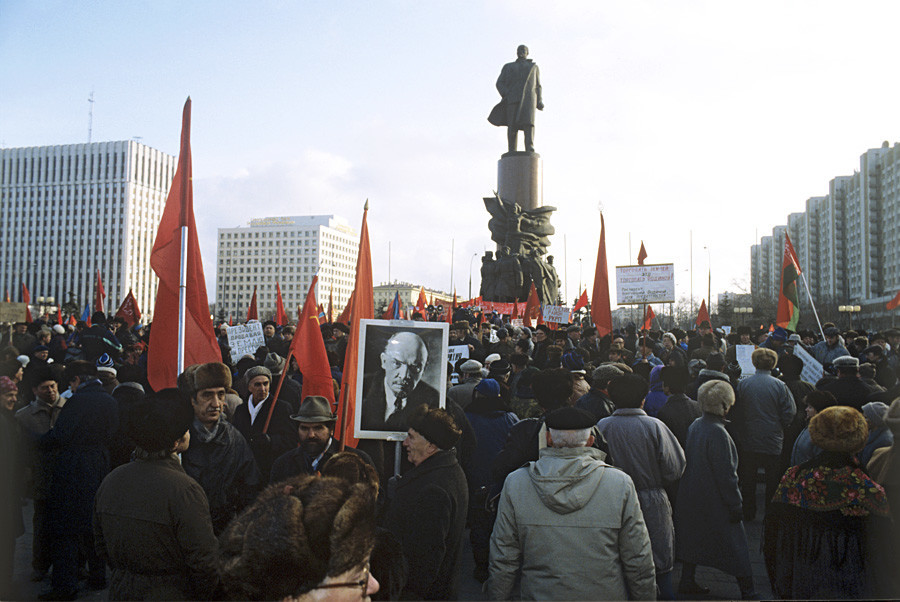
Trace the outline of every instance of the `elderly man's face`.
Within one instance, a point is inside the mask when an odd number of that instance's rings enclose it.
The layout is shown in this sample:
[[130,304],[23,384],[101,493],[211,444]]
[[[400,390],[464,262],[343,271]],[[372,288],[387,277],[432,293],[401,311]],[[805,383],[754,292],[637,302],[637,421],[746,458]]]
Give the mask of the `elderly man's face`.
[[620,337],[618,337],[613,340],[612,347],[614,348],[623,349],[625,345],[624,344],[624,339]]
[[318,456],[325,451],[329,440],[332,435],[334,423],[314,423],[300,422],[298,428],[300,446],[306,454],[314,458]]
[[427,350],[419,337],[411,333],[400,333],[389,341],[385,350],[381,355],[381,364],[386,376],[386,384],[395,396],[405,398],[414,390],[422,376],[427,359]]
[[47,350],[39,350],[41,351],[37,351],[33,354],[36,359],[40,360],[45,361],[48,359],[49,355],[49,351]]
[[402,444],[406,450],[409,461],[415,466],[417,466],[430,456],[437,452],[437,448],[424,437],[412,428],[409,428],[407,437]]
[[216,387],[199,390],[192,400],[192,404],[195,416],[201,423],[208,427],[218,422],[223,408],[226,392],[225,387]]
[[248,389],[252,395],[255,403],[259,403],[267,398],[269,394],[270,383],[269,378],[264,375],[259,375],[251,379],[248,384]]
[[58,386],[56,380],[49,380],[42,382],[33,388],[33,392],[36,398],[48,404],[53,405],[57,401],[59,396],[58,391]]

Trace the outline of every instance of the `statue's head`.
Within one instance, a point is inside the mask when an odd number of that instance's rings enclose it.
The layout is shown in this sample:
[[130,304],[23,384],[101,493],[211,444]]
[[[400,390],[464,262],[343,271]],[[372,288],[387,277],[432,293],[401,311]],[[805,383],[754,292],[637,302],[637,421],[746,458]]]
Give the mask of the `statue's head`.
[[547,262],[549,265],[553,265],[554,257],[555,256],[549,255],[547,257]]
[[493,260],[493,252],[491,251],[486,251],[484,255],[482,260],[485,261],[489,261]]
[[527,46],[523,45],[519,45],[517,49],[517,56],[520,58],[526,58],[528,55],[529,51]]

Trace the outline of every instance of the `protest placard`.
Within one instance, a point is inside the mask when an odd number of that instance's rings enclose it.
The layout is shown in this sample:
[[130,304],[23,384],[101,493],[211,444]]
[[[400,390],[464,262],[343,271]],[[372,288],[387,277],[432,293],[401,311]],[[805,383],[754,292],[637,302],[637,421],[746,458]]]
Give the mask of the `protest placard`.
[[459,359],[465,358],[469,358],[469,349],[468,345],[453,345],[448,347],[448,354],[447,358],[449,363],[454,366]]
[[543,322],[563,324],[568,324],[570,321],[572,311],[570,307],[550,305],[545,305],[543,308]]
[[753,366],[751,356],[756,347],[753,345],[736,345],[736,358],[741,370],[741,377],[742,379],[755,374],[755,367]]
[[257,321],[251,321],[245,324],[234,326],[230,326],[226,328],[226,334],[231,351],[232,362],[236,364],[239,359],[245,355],[254,355],[257,349],[261,346],[265,345],[265,339],[263,332],[261,323]]
[[24,303],[0,303],[0,323],[9,324],[26,320],[26,313],[27,305]]
[[669,303],[675,301],[674,271],[674,264],[650,264],[635,266],[616,266],[617,305],[626,305],[660,303]]
[[801,380],[814,384],[822,378],[824,373],[823,365],[819,362],[798,343],[794,348],[793,352],[796,357],[800,358],[803,362],[803,368],[801,372]]

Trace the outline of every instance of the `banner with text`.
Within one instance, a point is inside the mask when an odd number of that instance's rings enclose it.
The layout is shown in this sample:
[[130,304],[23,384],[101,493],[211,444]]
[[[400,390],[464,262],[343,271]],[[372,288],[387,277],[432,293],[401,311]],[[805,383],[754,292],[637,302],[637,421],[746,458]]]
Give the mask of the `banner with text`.
[[232,362],[236,364],[239,359],[245,355],[249,355],[253,356],[259,347],[265,345],[265,340],[261,323],[257,321],[251,321],[245,324],[227,327],[226,334],[231,351]]
[[824,370],[823,365],[819,362],[799,344],[794,346],[793,353],[796,357],[800,358],[803,362],[803,368],[801,372],[801,380],[808,382],[815,385],[824,375]]
[[617,305],[629,305],[659,303],[671,303],[675,301],[674,271],[674,264],[654,264],[631,266],[616,266]]
[[564,306],[546,305],[543,308],[543,320],[548,323],[567,324],[569,323],[571,318],[572,308]]

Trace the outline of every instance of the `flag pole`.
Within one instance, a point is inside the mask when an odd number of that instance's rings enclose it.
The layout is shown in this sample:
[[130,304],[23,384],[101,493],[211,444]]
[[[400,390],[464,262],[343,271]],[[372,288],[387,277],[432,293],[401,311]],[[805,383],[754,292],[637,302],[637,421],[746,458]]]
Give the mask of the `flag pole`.
[[179,290],[178,341],[177,350],[177,374],[181,374],[184,370],[185,334],[186,294],[188,230],[188,226],[184,225],[181,228],[180,271]]
[[812,308],[818,325],[824,341],[824,333],[821,322],[814,304],[808,284],[804,274],[800,271],[800,275],[803,281]]

